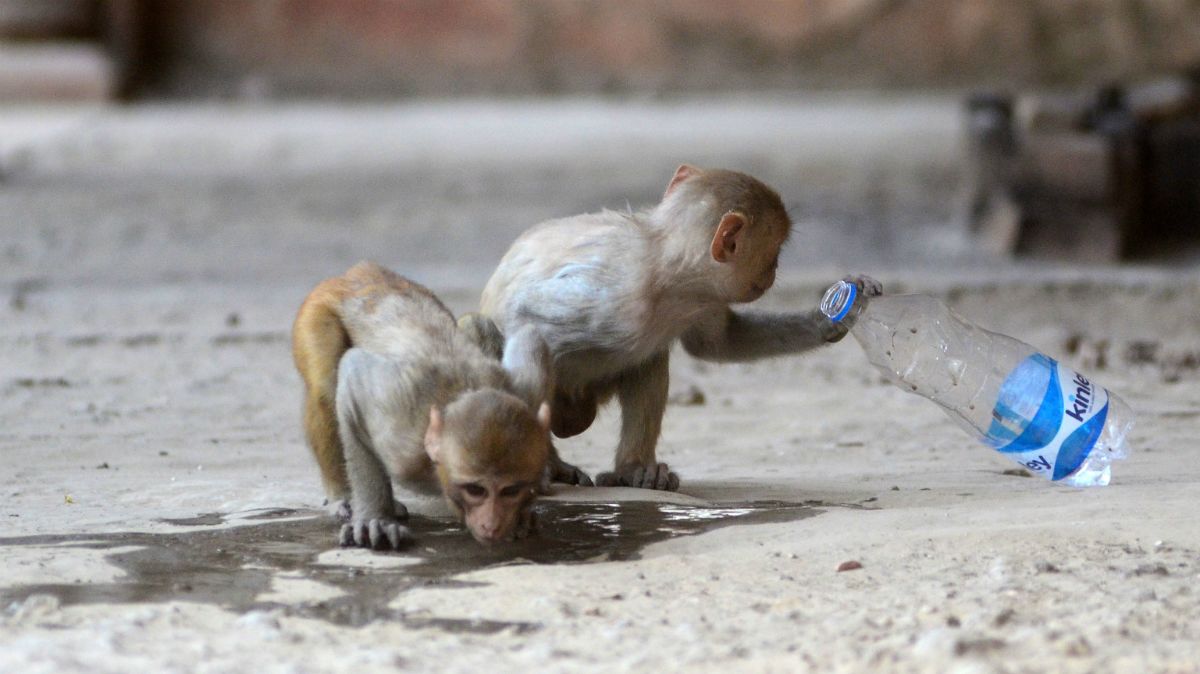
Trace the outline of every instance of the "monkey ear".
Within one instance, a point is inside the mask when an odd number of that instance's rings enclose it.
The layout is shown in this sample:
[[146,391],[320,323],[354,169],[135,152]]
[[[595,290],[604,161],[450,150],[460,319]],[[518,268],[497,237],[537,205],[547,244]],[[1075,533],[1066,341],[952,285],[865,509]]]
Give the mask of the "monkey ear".
[[429,424],[425,436],[425,448],[428,455],[434,463],[439,463],[441,450],[441,443],[443,427],[443,423],[441,414],[436,406],[431,406]]
[[682,164],[677,168],[673,177],[665,190],[664,197],[670,194],[672,190],[687,179],[699,173],[699,169],[687,164]]
[[730,261],[735,257],[746,221],[743,215],[735,211],[730,211],[721,218],[711,243],[711,257],[718,262],[723,263]]
[[542,402],[538,408],[536,417],[539,424],[544,430],[549,431],[551,420],[551,410],[549,404],[546,402]]

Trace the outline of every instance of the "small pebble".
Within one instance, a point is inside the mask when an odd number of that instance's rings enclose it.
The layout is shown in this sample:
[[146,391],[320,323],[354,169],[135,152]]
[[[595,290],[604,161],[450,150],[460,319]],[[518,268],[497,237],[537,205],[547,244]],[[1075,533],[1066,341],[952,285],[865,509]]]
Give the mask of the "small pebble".
[[993,618],[993,625],[996,627],[1002,627],[1012,621],[1016,615],[1016,612],[1010,608],[1005,608]]
[[849,560],[838,565],[837,572],[849,571],[863,569],[862,565],[859,561],[853,560]]
[[668,400],[669,404],[680,406],[702,406],[706,404],[707,400],[703,391],[693,384],[680,391],[673,393]]

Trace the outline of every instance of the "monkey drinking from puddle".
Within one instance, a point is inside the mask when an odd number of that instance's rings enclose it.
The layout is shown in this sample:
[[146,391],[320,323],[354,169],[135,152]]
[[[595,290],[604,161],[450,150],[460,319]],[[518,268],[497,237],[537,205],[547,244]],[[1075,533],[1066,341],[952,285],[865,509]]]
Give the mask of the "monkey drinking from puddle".
[[[659,205],[638,213],[606,211],[549,221],[533,227],[515,241],[484,289],[480,314],[463,317],[480,334],[490,333],[492,321],[506,339],[505,348],[519,348],[522,340],[544,340],[554,356],[552,430],[557,437],[571,437],[589,428],[600,405],[615,395],[621,404],[622,420],[613,471],[596,476],[599,484],[675,490],[679,477],[656,459],[656,446],[667,399],[669,348],[677,338],[694,357],[716,361],[743,361],[800,352],[841,339],[851,326],[832,322],[818,310],[800,313],[768,313],[731,310],[730,305],[755,301],[774,284],[780,249],[789,236],[792,224],[777,193],[753,177],[728,170],[704,170],[684,165],[675,172]],[[560,459],[551,447],[550,472],[555,481],[589,485],[588,475]],[[850,277],[864,298],[881,293],[881,285],[866,276]]]
[[392,481],[422,491],[440,491],[476,539],[487,544],[527,534],[532,524],[531,507],[548,459],[550,410],[545,397],[552,391],[547,346],[531,333],[511,341],[499,360],[486,354],[470,333],[459,330],[450,312],[429,290],[372,263],[359,263],[344,275],[321,282],[301,305],[293,330],[293,357],[305,384],[304,424],[307,438],[320,467],[329,504],[346,522],[338,535],[342,545],[398,549],[412,538],[401,522],[407,512],[393,500]]

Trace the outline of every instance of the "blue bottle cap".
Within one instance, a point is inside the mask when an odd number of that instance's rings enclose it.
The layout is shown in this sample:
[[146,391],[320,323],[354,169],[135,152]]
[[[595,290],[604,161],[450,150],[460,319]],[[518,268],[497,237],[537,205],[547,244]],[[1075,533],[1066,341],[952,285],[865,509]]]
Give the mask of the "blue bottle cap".
[[837,323],[844,319],[853,307],[857,294],[857,285],[844,281],[840,281],[829,288],[822,299],[820,309],[832,322]]

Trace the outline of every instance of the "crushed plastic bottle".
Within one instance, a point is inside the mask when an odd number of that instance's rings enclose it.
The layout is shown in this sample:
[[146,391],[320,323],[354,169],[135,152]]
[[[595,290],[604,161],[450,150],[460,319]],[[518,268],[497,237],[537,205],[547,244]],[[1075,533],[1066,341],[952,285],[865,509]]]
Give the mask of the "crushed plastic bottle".
[[1108,485],[1112,460],[1126,457],[1125,439],[1135,422],[1132,410],[1119,397],[1015,338],[985,330],[960,317],[939,301],[924,295],[873,296],[868,303],[856,302],[857,288],[844,280],[827,289],[820,310],[835,323],[855,316],[851,332],[871,361],[893,384],[936,402],[967,431],[1036,474],[1077,487]]

